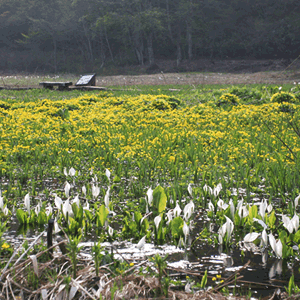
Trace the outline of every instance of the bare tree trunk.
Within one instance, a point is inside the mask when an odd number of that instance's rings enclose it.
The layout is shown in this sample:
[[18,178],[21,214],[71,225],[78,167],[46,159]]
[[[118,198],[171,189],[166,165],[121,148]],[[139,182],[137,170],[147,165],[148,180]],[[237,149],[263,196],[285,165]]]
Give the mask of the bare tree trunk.
[[105,60],[105,56],[104,45],[102,31],[100,33],[100,54],[102,63],[101,64],[100,68],[102,68],[104,66]]
[[53,48],[54,64],[54,72],[56,75],[57,71],[57,43],[53,33],[52,35],[53,43]]
[[153,34],[154,33],[150,32],[147,37],[147,41],[148,57],[150,66],[151,66],[155,63],[153,47]]
[[133,41],[134,49],[138,62],[140,65],[144,65],[144,45],[143,40],[140,33],[140,30],[135,30],[135,31],[133,34]]
[[105,38],[107,43],[108,48],[111,56],[112,61],[114,62],[114,58],[113,55],[109,42],[107,34],[106,27],[104,27]]
[[91,41],[88,34],[84,19],[82,20],[84,32],[88,42],[89,57],[91,62],[95,61],[94,60],[93,57],[93,53],[92,48]]
[[182,55],[180,43],[178,38],[177,41],[177,68],[182,60]]
[[186,24],[187,22],[187,35],[188,51],[188,56],[189,60],[192,60],[193,55],[192,48],[193,44],[192,46],[192,41],[191,26],[189,22],[187,20]]
[[172,30],[171,26],[170,15],[169,4],[169,0],[166,0],[166,4],[167,16],[167,24],[170,37],[171,41],[173,42],[174,39],[173,38]]

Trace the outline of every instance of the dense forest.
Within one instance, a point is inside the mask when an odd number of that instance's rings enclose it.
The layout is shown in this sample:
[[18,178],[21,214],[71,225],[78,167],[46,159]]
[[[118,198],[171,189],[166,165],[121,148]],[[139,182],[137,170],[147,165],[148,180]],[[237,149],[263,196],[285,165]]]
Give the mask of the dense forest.
[[154,66],[157,60],[175,60],[178,67],[183,60],[193,61],[200,58],[217,59],[245,58],[250,59],[273,59],[277,58],[294,59],[300,54],[300,0],[294,0],[0,0],[0,68],[4,70],[60,72],[81,72],[89,70],[99,70],[112,66],[144,65],[149,67]]

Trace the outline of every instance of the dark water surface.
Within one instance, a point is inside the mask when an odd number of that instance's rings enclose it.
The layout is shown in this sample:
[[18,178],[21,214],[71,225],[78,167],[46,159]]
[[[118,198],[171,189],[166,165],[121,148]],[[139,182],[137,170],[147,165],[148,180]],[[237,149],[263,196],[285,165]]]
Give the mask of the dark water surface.
[[[114,258],[127,259],[134,262],[141,261],[158,253],[162,256],[168,255],[168,266],[175,268],[180,268],[193,272],[203,274],[207,269],[208,273],[208,282],[207,286],[216,286],[216,282],[211,279],[217,275],[221,275],[224,280],[240,269],[250,260],[248,267],[239,272],[243,277],[241,282],[237,282],[236,292],[245,295],[251,287],[252,297],[259,298],[270,295],[280,286],[281,291],[285,291],[284,286],[288,286],[289,279],[293,273],[295,277],[295,284],[300,286],[300,263],[296,260],[290,263],[268,256],[267,250],[264,252],[253,244],[241,244],[243,251],[239,247],[225,251],[219,247],[202,242],[191,248],[181,249],[175,246],[166,245],[162,246],[155,246],[152,244],[146,244],[142,250],[137,249],[135,244],[129,242],[115,243]],[[10,224],[10,230],[4,233],[3,238],[12,244],[15,250],[26,239],[29,245],[41,232],[27,230],[27,234],[18,234],[18,222],[14,218]],[[92,240],[82,243],[83,247],[81,254],[86,257],[91,257],[91,246],[95,243]],[[192,280],[201,282],[202,276],[189,276]],[[184,285],[186,274],[183,273],[176,278],[182,280]],[[198,223],[194,229],[194,233],[199,226],[204,227]],[[234,286],[230,285],[229,293]],[[109,243],[104,243],[110,249]],[[46,241],[46,232],[44,239]],[[189,238],[191,243],[192,237]]]

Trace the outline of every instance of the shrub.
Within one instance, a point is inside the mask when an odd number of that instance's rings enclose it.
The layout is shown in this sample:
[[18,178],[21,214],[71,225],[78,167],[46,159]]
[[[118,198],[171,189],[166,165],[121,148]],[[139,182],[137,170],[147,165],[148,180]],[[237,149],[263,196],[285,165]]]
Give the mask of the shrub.
[[237,105],[240,101],[239,97],[233,94],[229,93],[226,93],[222,95],[219,99],[219,102],[218,100],[217,106],[230,104],[235,105]]
[[10,107],[11,105],[5,102],[1,101],[0,102],[0,108],[2,108],[6,110],[10,109]]
[[282,102],[292,103],[296,102],[296,98],[293,94],[285,92],[277,92],[279,93],[275,93],[271,98],[271,102],[284,103]]
[[289,114],[294,114],[296,110],[296,106],[293,104],[285,102],[284,102],[280,104],[278,108],[280,112],[291,113]]
[[233,87],[228,90],[229,93],[237,96],[241,99],[243,100],[248,99],[261,99],[262,95],[262,94],[260,91],[256,90],[252,90],[248,87]]
[[153,99],[152,103],[151,103],[154,108],[160,110],[166,110],[171,108],[171,106],[168,101],[167,101],[163,99],[158,98],[154,100]]
[[177,99],[173,97],[171,97],[164,95],[159,95],[158,97],[151,101],[152,106],[156,109],[162,110],[171,109],[176,109],[181,104],[180,100]]

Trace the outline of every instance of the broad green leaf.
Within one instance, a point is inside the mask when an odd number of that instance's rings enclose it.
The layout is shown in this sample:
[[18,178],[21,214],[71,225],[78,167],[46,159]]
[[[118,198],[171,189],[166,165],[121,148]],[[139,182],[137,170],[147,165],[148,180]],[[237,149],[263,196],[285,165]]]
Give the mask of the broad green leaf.
[[42,225],[47,223],[47,216],[45,212],[41,211],[37,217],[37,221],[38,225]]
[[109,213],[107,208],[106,208],[104,204],[101,206],[100,207],[98,211],[98,216],[101,226],[104,226],[105,221],[106,221],[108,214]]
[[153,207],[157,210],[157,214],[159,214],[163,212],[165,210],[167,202],[167,197],[165,193],[163,188],[160,186],[158,186],[154,189],[153,194]]
[[299,230],[295,233],[294,238],[294,242],[298,244],[300,243],[300,230]]
[[23,209],[18,209],[16,213],[17,218],[20,224],[26,224],[27,222],[27,213],[22,210]]
[[270,229],[272,229],[276,226],[275,225],[276,220],[275,211],[273,210],[269,217],[267,219],[267,225],[268,225]]
[[171,225],[171,229],[172,237],[176,239],[179,238],[182,233],[182,228],[184,224],[184,222],[182,218],[180,217],[176,217],[172,220]]
[[134,214],[134,218],[136,223],[140,225],[140,220],[141,222],[142,217],[141,213],[139,211],[135,211]]
[[249,216],[251,219],[252,220],[253,218],[257,218],[257,207],[258,206],[254,205],[250,207],[249,210]]

